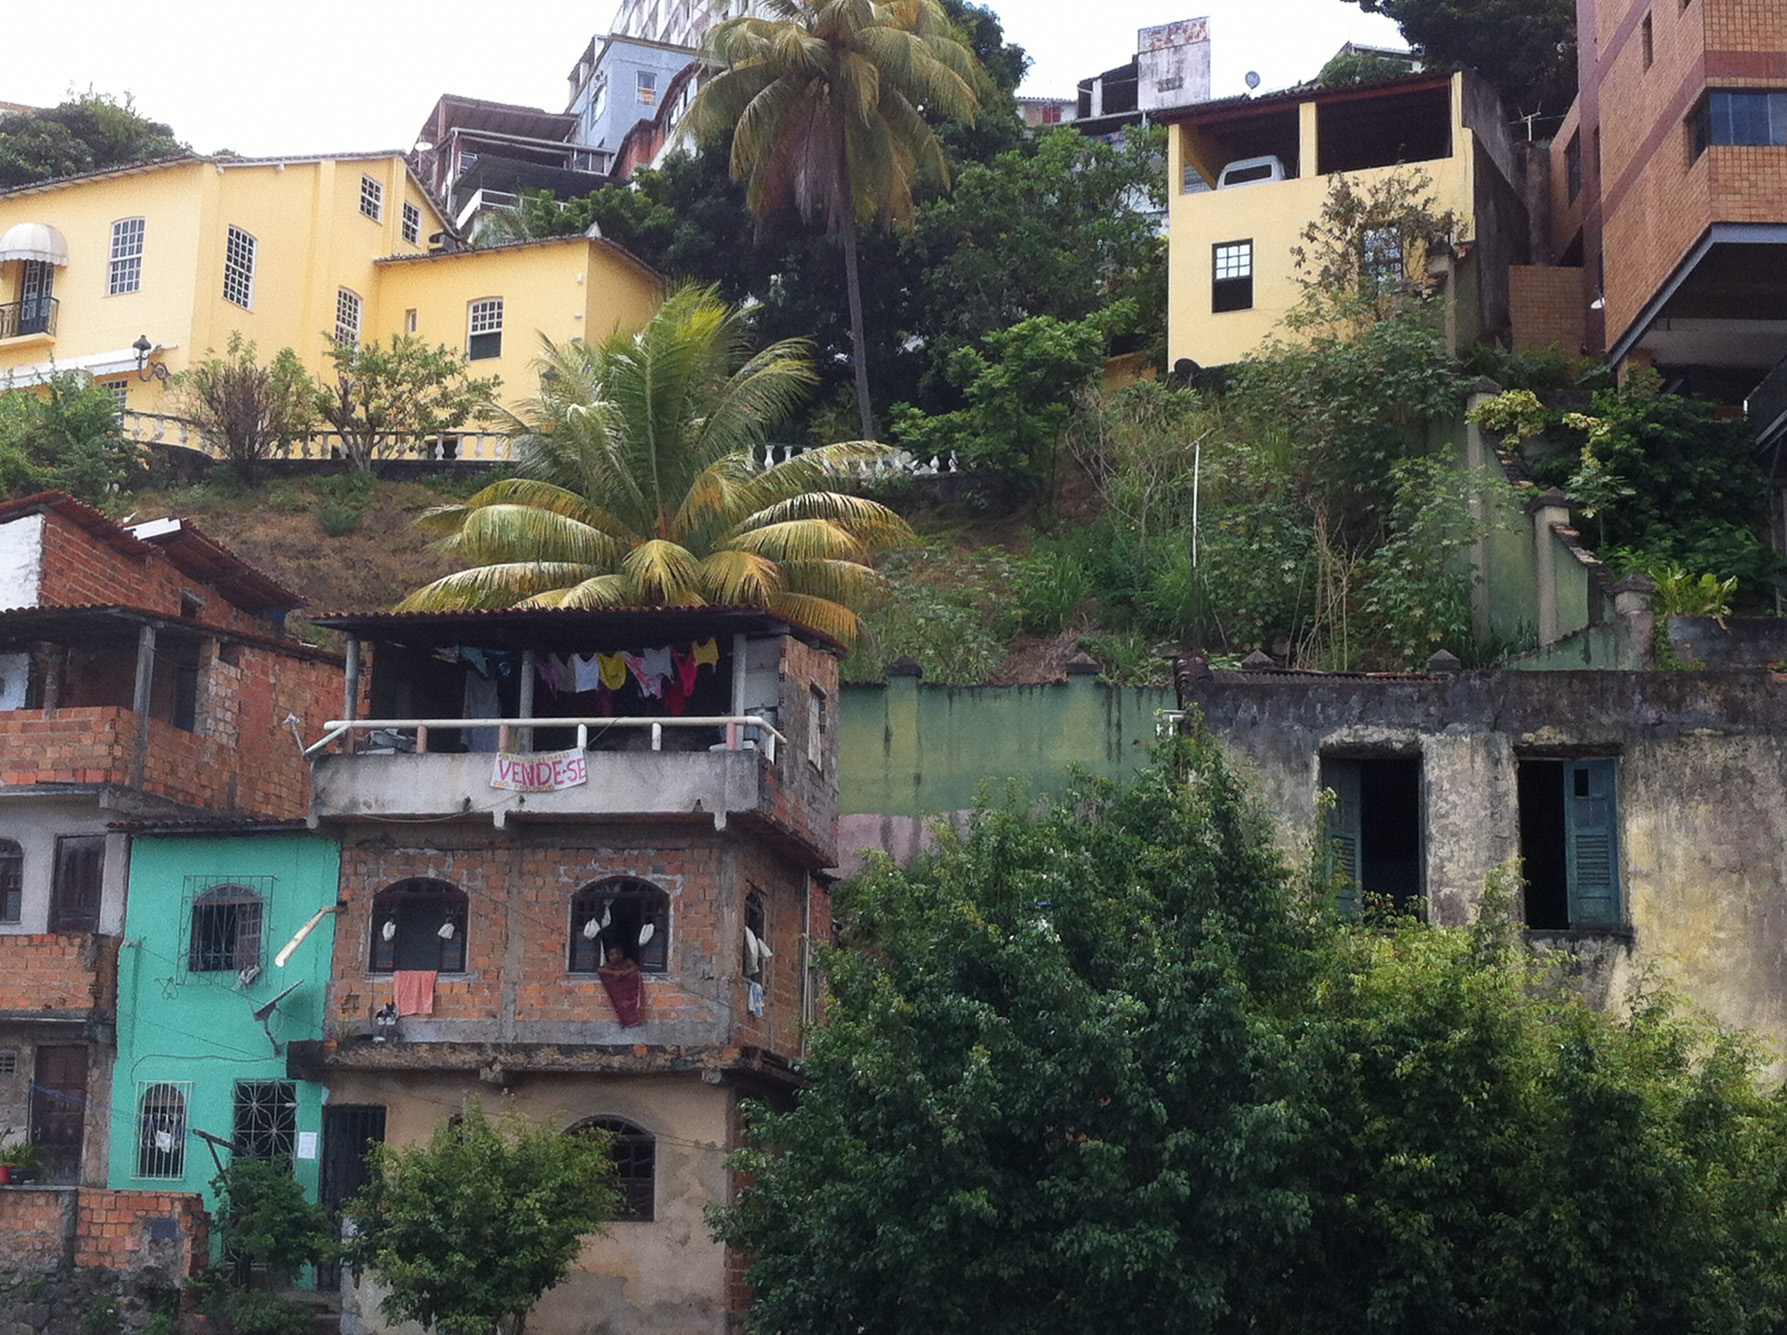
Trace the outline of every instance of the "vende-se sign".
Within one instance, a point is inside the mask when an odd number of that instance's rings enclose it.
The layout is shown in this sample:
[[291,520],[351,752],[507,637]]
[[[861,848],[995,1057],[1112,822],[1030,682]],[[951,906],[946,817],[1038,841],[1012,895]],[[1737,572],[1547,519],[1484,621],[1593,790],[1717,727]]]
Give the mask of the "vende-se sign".
[[577,748],[564,751],[532,754],[515,754],[499,752],[496,757],[491,782],[493,788],[531,792],[552,791],[585,784],[587,777],[587,763],[585,753]]

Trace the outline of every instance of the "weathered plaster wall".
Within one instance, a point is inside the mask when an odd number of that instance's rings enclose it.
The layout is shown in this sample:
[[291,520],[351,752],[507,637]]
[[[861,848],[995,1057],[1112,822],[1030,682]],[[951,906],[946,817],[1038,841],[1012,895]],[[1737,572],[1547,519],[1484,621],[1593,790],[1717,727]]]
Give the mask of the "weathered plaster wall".
[[1520,852],[1516,764],[1521,757],[1616,756],[1619,866],[1624,925],[1617,931],[1542,934],[1578,956],[1585,988],[1596,1000],[1617,1002],[1644,969],[1655,968],[1721,1021],[1753,1027],[1777,1043],[1787,1042],[1787,692],[1787,679],[1770,673],[1488,672],[1428,677],[1383,678],[1220,673],[1212,683],[1185,682],[1186,701],[1259,786],[1287,854],[1302,858],[1316,825],[1319,757],[1420,756],[1425,878],[1434,921],[1460,925],[1475,915],[1490,870]]
[[[726,1252],[708,1233],[704,1208],[730,1199],[730,1176],[723,1161],[731,1136],[735,1090],[691,1077],[528,1076],[506,1093],[481,1085],[468,1074],[418,1072],[401,1075],[342,1073],[331,1081],[331,1102],[388,1106],[387,1141],[398,1146],[426,1138],[442,1119],[460,1110],[467,1096],[478,1096],[488,1113],[511,1109],[531,1122],[563,1129],[595,1116],[619,1116],[651,1132],[655,1139],[655,1204],[653,1220],[611,1223],[605,1233],[589,1237],[570,1276],[544,1297],[527,1322],[532,1335],[718,1335],[725,1330]],[[343,1275],[343,1335],[422,1335],[415,1325],[387,1326],[376,1313],[376,1278],[358,1286]]]

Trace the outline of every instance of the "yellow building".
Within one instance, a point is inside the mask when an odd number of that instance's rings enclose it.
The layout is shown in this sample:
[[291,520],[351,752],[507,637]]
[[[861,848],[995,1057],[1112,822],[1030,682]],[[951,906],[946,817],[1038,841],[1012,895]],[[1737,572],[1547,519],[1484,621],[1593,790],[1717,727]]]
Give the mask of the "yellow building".
[[1306,87],[1255,97],[1239,97],[1163,111],[1169,130],[1169,356],[1211,367],[1242,359],[1276,331],[1301,295],[1291,251],[1322,209],[1335,174],[1344,173],[1363,189],[1395,172],[1418,170],[1429,178],[1436,211],[1452,210],[1464,224],[1450,255],[1430,257],[1429,273],[1447,286],[1449,326],[1455,345],[1500,332],[1508,326],[1507,267],[1526,260],[1527,212],[1516,189],[1515,144],[1494,94],[1483,82],[1467,74],[1426,73],[1331,88]]
[[[500,375],[506,403],[531,394],[539,337],[594,340],[645,323],[661,292],[658,275],[611,243],[584,237],[457,252],[442,216],[399,152],[314,158],[183,157],[0,192],[0,386],[30,387],[59,370],[87,370],[133,413],[170,414],[175,398],[152,373],[154,363],[176,373],[243,334],[265,359],[287,345],[318,375],[330,369],[326,353],[332,336],[372,341],[403,331],[466,352],[476,376]],[[149,369],[140,373],[139,340],[147,340]]]

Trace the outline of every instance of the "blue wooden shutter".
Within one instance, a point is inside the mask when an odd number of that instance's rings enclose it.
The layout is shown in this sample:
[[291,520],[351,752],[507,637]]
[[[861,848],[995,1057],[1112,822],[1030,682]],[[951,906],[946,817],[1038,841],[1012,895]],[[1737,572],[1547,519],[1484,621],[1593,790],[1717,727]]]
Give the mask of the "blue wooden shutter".
[[1361,910],[1360,867],[1361,832],[1361,788],[1359,763],[1352,761],[1329,760],[1322,763],[1323,785],[1333,791],[1336,799],[1328,811],[1326,833],[1329,851],[1328,874],[1342,879],[1337,895],[1337,907],[1343,917],[1357,917]]
[[1617,808],[1615,778],[1616,761],[1609,759],[1570,761],[1564,767],[1567,856],[1568,903],[1571,928],[1588,929],[1616,928],[1621,924],[1618,871]]

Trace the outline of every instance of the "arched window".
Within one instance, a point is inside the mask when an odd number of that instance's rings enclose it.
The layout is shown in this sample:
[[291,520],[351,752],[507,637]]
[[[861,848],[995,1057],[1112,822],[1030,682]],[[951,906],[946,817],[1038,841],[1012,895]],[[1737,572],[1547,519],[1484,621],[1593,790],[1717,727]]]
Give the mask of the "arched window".
[[238,885],[219,885],[205,891],[193,902],[187,965],[192,972],[241,971],[259,965],[262,934],[263,904],[259,895],[249,888]]
[[182,1085],[162,1082],[142,1086],[138,1104],[138,1154],[137,1177],[176,1179],[184,1177],[184,1161],[187,1124],[187,1096]]
[[0,923],[18,923],[22,916],[22,880],[23,858],[22,848],[17,842],[7,839],[0,839]]
[[596,1117],[571,1127],[569,1133],[575,1135],[595,1131],[608,1133],[610,1137],[609,1151],[615,1168],[615,1184],[619,1197],[616,1222],[652,1221],[655,1208],[655,1140],[651,1133],[631,1122],[617,1117]]
[[618,951],[635,960],[643,972],[664,973],[668,968],[669,895],[650,883],[630,878],[613,878],[589,885],[572,895],[568,967],[570,972],[594,972]]
[[375,895],[371,917],[370,959],[372,972],[412,971],[461,972],[465,969],[468,902],[464,893],[446,882],[413,878],[388,887]]

